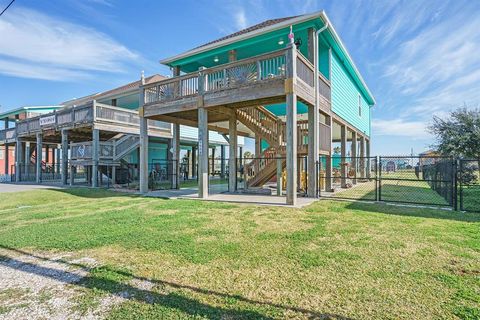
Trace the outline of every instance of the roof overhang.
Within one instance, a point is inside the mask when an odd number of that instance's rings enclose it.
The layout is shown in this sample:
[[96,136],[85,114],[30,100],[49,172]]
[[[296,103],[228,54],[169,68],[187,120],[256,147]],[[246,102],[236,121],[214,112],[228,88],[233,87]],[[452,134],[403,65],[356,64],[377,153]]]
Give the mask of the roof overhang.
[[260,29],[236,36],[220,41],[196,48],[175,56],[161,60],[160,63],[166,65],[168,65],[173,62],[190,56],[209,51],[216,48],[222,47],[229,44],[237,42],[241,40],[248,39],[260,35],[273,31],[287,27],[291,25],[296,24],[303,22],[319,17],[323,11],[305,15],[304,15],[288,20]]
[[193,49],[175,56],[161,60],[160,63],[168,66],[178,60],[219,48],[243,40],[251,38],[277,30],[290,26],[318,18],[321,19],[324,25],[328,23],[328,28],[334,40],[338,45],[342,52],[345,56],[351,66],[353,71],[368,95],[371,102],[370,107],[376,103],[375,99],[346,48],[324,10],[310,14],[304,15],[287,20],[281,22],[270,26],[226,39]]

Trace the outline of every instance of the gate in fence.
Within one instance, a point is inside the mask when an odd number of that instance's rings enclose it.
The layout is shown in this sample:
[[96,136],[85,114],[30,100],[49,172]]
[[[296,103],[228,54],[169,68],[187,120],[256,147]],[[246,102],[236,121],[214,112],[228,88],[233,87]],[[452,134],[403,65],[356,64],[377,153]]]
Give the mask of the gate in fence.
[[456,193],[455,183],[456,179],[456,163],[453,158],[445,157],[427,157],[402,156],[398,157],[379,157],[378,174],[378,201],[395,202],[439,206],[449,206],[454,207],[456,203],[455,193]]
[[[319,162],[319,184],[320,196],[342,199],[378,201],[398,203],[403,203],[449,207],[457,207],[457,193],[456,178],[457,168],[456,159],[445,157],[418,157],[412,156],[390,157],[346,157],[332,156],[330,165],[332,170],[327,169],[327,157],[322,157]],[[473,189],[480,186],[470,183],[469,188]]]

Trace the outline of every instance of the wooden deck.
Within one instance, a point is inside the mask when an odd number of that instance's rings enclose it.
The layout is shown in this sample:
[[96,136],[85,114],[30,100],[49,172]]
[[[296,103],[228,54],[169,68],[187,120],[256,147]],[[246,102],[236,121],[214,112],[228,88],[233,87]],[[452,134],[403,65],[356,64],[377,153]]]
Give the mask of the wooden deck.
[[[315,101],[314,80],[314,66],[298,52],[297,59],[297,76],[291,79],[286,78],[286,49],[274,52],[225,64],[210,69],[202,69],[197,72],[191,73],[149,84],[142,87],[144,99],[143,115],[147,118],[169,121],[181,124],[193,123],[197,118],[197,110],[200,105],[209,109],[209,123],[227,121],[230,113],[225,109],[260,106],[285,102],[286,94],[293,88],[297,94],[299,100],[309,105],[313,105]],[[320,73],[319,78],[320,110],[326,114],[330,114],[331,107],[330,100],[330,83]]]
[[[59,142],[62,129],[75,130],[79,140],[91,138],[91,133],[92,129],[98,129],[105,132],[109,132],[113,135],[117,133],[134,134],[139,134],[140,120],[138,111],[121,108],[93,102],[84,105],[63,109],[50,113],[35,117],[30,118],[17,122],[16,127],[4,130],[0,130],[0,144],[10,143],[14,143],[17,138],[24,140],[34,140],[37,133],[42,133],[45,137],[44,141]],[[149,134],[152,136],[171,138],[171,124],[153,120],[149,120]]]

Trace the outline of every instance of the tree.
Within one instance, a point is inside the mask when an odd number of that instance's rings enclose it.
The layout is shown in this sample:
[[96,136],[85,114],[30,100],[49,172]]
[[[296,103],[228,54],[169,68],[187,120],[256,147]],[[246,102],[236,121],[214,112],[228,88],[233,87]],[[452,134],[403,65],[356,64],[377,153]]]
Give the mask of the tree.
[[249,151],[245,151],[244,154],[244,158],[247,158],[245,159],[249,158],[253,158],[253,154]]
[[466,165],[468,162],[462,167],[460,179],[465,183],[470,183],[478,180],[475,173],[480,167],[480,109],[468,110],[465,106],[450,113],[449,117],[444,119],[434,116],[433,122],[428,128],[429,132],[435,135],[437,143],[434,146],[442,155],[477,159],[477,167]]
[[461,157],[478,159],[480,163],[480,109],[468,110],[465,106],[450,113],[450,114],[445,120],[434,115],[433,122],[427,129],[436,137],[436,143],[434,146],[442,155],[449,156]]

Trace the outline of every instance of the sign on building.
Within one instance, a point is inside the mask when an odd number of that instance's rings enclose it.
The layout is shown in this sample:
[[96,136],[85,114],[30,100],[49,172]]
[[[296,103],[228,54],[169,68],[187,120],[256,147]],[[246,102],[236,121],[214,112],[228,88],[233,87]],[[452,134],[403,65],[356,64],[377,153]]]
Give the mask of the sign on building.
[[40,125],[41,126],[45,126],[55,124],[56,120],[56,119],[55,115],[50,115],[52,116],[42,117],[39,119]]

